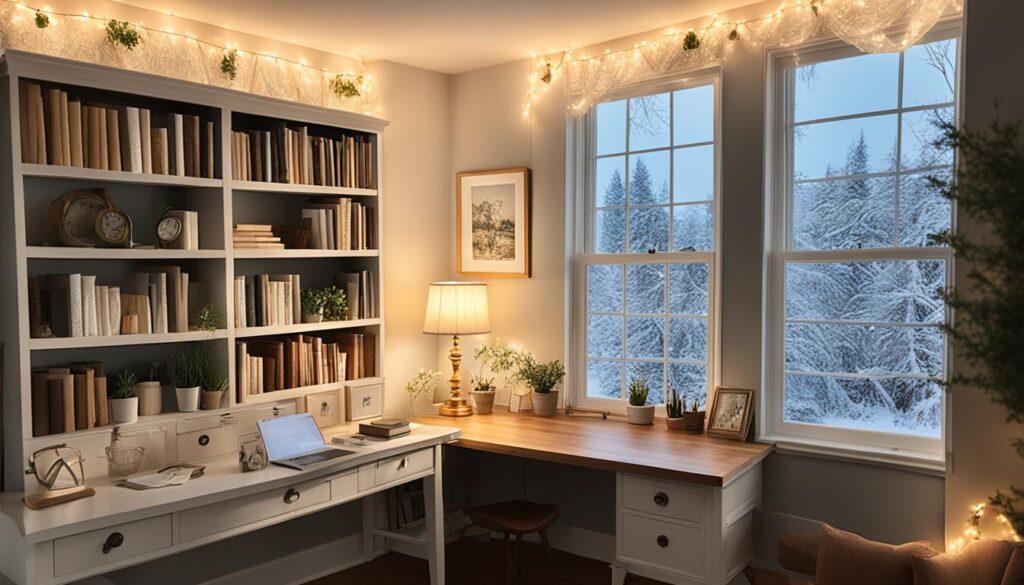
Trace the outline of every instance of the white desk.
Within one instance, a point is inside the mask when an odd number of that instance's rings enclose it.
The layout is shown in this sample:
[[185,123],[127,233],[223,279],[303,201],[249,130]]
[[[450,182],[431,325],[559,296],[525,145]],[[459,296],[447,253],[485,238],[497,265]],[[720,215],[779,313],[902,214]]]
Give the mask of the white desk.
[[[459,437],[458,428],[415,424],[411,435],[362,447],[344,447],[355,452],[324,468],[302,472],[275,466],[257,472],[241,473],[235,454],[198,461],[206,465],[206,474],[181,486],[142,491],[118,487],[105,478],[86,480],[96,491],[96,496],[38,511],[28,510],[20,500],[24,494],[9,492],[0,497],[0,571],[18,585],[53,585],[74,581],[179,552],[361,498],[418,478],[424,478],[426,528],[415,534],[393,534],[377,525],[373,506],[364,506],[363,555],[367,561],[373,556],[373,537],[394,538],[427,546],[432,585],[444,584],[444,547],[441,445]],[[353,433],[351,425],[325,429],[325,436]]]

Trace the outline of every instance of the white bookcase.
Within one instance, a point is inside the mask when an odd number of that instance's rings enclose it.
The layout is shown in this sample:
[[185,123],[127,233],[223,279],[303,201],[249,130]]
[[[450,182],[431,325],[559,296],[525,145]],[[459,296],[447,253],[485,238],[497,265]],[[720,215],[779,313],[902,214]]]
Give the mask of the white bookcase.
[[[27,455],[50,444],[100,443],[110,434],[110,426],[33,438],[31,403],[31,369],[94,360],[103,361],[109,377],[125,366],[140,369],[151,360],[166,361],[188,343],[207,343],[229,379],[230,389],[220,411],[175,413],[173,390],[165,386],[164,414],[140,418],[135,427],[174,425],[203,414],[225,414],[272,403],[292,402],[301,412],[305,395],[342,387],[338,383],[264,393],[238,402],[235,340],[346,329],[371,332],[376,336],[376,373],[381,373],[384,336],[381,171],[382,133],[388,122],[370,116],[316,107],[162,77],[9,50],[3,54],[0,88],[5,114],[0,116],[0,332],[4,346],[3,447],[5,490],[23,490]],[[196,178],[22,163],[19,128],[19,81],[23,80],[59,87],[97,104],[108,98],[119,103],[155,108],[179,107],[215,121],[215,178]],[[214,306],[227,325],[218,331],[96,337],[30,338],[28,277],[42,274],[69,273],[95,274],[111,283],[145,264],[180,265],[205,286],[206,302]],[[376,190],[232,180],[230,176],[232,123],[248,118],[280,121],[370,137],[376,146]],[[324,286],[334,273],[369,270],[376,271],[376,319],[238,329],[233,326],[233,282],[236,274],[283,272],[302,274],[303,285]],[[154,224],[166,203],[200,212],[200,250],[76,248],[41,245],[57,239],[46,221],[50,201],[70,189],[106,187],[115,204],[131,214],[137,241],[155,244]],[[347,195],[375,209],[376,249],[353,251],[317,250],[233,250],[231,232],[233,223],[299,223],[302,202],[312,195]]]

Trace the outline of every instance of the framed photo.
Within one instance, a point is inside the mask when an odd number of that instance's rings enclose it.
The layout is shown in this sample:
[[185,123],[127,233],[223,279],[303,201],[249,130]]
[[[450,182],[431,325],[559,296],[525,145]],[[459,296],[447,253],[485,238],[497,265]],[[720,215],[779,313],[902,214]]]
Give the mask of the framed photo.
[[740,440],[745,440],[749,432],[753,416],[753,390],[729,388],[717,388],[712,406],[707,431],[707,435]]
[[458,173],[456,177],[456,253],[458,273],[486,278],[515,277],[526,278],[530,277],[529,215],[530,211],[529,168],[504,169]]

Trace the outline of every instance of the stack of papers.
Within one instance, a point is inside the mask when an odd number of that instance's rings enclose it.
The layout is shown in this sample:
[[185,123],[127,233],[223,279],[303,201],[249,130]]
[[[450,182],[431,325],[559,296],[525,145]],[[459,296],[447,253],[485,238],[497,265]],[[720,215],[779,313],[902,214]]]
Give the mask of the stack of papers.
[[152,489],[170,486],[182,485],[189,480],[192,474],[192,469],[183,468],[177,468],[172,470],[156,472],[140,473],[129,476],[124,482],[126,486],[136,489]]

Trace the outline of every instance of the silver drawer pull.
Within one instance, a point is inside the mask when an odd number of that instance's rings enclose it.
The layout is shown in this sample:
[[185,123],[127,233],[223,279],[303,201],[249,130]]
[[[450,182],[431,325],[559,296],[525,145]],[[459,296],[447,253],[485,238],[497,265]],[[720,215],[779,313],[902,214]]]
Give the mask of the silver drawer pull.
[[283,499],[286,504],[291,504],[299,500],[301,496],[300,492],[295,488],[289,488],[286,492]]

